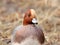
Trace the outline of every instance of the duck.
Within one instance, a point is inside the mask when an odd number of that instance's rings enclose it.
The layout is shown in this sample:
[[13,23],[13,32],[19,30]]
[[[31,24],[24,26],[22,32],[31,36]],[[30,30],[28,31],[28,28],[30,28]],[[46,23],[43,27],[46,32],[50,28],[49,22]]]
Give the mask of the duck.
[[12,36],[12,40],[11,38],[12,45],[38,45],[43,44],[45,40],[45,36],[44,35],[43,30],[38,24],[37,18],[36,15],[36,11],[34,9],[31,9],[27,10],[24,16],[23,20],[22,25],[17,26],[14,30]]

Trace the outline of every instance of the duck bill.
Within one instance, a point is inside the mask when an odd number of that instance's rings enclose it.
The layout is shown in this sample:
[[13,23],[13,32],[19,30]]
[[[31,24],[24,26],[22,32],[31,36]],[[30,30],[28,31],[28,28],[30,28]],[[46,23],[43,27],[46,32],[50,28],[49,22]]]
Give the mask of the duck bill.
[[37,19],[35,18],[33,18],[32,21],[33,24],[38,24]]

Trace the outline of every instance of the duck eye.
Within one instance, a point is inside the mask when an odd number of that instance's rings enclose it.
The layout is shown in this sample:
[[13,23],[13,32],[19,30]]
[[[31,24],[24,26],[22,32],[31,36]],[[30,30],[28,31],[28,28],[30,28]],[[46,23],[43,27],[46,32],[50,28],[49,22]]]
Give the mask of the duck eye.
[[29,17],[32,15],[28,14]]

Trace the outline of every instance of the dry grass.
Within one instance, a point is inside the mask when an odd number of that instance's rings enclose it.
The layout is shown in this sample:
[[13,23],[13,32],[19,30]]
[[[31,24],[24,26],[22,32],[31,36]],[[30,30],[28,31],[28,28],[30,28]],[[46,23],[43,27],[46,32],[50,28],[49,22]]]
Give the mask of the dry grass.
[[[5,0],[0,0],[1,4],[0,2],[0,45],[11,45],[6,43],[10,40],[11,36],[11,34],[14,28],[19,25],[22,24],[22,18],[24,17],[22,17],[26,10],[30,9],[31,8],[35,9],[37,13],[37,16],[39,24],[40,25],[42,26],[44,34],[45,34],[45,39],[46,37],[47,43],[46,41],[44,45],[60,45],[60,34],[59,36],[60,30],[60,5],[58,4],[60,4],[59,0],[56,1],[56,3],[54,2],[53,1],[55,0],[52,0],[48,1],[50,0],[32,0],[34,1],[28,0],[7,0],[9,1]],[[51,2],[50,1],[52,1],[52,4]],[[19,13],[20,11],[20,15]],[[59,3],[57,3],[57,2],[58,2]],[[12,9],[12,10],[11,11],[11,9]],[[17,15],[18,15],[18,16],[17,17]]]

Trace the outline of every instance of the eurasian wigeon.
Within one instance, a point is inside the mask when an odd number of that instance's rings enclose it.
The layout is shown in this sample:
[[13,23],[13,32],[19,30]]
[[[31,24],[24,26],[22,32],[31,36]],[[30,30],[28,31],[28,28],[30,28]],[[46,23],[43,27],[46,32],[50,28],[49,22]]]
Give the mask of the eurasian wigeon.
[[12,40],[10,41],[12,41],[12,45],[39,45],[44,43],[45,39],[44,33],[43,32],[40,26],[38,26],[37,17],[36,19],[36,14],[35,10],[31,9],[29,10],[25,13],[25,15],[23,21],[23,25],[21,25],[16,28],[15,29],[12,36]]

